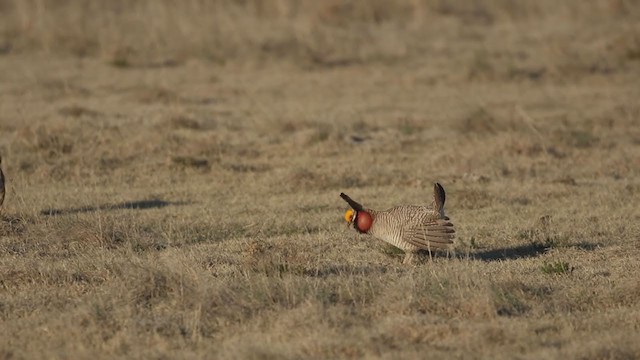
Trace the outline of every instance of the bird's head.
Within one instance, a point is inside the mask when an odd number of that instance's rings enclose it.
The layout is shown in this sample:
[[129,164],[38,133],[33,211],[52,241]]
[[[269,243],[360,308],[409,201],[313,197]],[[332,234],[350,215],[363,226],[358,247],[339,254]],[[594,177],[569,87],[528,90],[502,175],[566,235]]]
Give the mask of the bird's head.
[[344,217],[347,223],[350,225],[354,222],[355,217],[356,213],[357,212],[352,209],[348,209],[345,213]]
[[341,194],[341,197],[351,205],[352,209],[348,209],[344,214],[344,218],[348,225],[349,226],[353,225],[356,230],[361,233],[367,233],[371,227],[373,223],[373,219],[371,214],[366,210],[358,203],[354,201],[345,194]]

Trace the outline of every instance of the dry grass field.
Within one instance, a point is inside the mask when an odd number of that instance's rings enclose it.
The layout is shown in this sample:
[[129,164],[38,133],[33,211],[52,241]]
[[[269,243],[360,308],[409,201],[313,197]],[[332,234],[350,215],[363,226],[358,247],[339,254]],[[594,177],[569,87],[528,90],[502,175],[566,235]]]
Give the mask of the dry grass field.
[[[256,0],[168,1],[0,0],[0,152],[8,186],[0,223],[0,359],[171,358],[262,359],[343,358],[640,359],[640,3],[629,0],[510,1]],[[447,210],[459,235],[451,252],[404,267],[401,253],[380,242],[357,235],[341,218],[347,206],[338,196],[342,190],[373,209],[431,202],[433,181],[441,182],[447,191]]]

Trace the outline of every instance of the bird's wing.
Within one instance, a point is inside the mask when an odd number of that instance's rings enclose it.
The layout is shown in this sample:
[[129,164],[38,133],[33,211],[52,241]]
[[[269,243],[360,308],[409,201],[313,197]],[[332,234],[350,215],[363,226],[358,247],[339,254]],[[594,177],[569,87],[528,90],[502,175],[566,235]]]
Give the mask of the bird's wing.
[[436,219],[410,228],[404,231],[403,236],[404,241],[425,250],[436,249],[446,249],[448,245],[452,244],[455,237],[455,230],[452,223],[444,219]]

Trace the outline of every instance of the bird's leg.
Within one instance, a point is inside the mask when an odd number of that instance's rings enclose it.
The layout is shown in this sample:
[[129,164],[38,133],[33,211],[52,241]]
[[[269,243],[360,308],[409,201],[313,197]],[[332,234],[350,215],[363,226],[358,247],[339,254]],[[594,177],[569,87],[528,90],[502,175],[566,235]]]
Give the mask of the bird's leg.
[[405,257],[403,261],[403,264],[406,265],[412,265],[414,261],[414,257],[415,253],[410,251],[406,251],[405,253]]

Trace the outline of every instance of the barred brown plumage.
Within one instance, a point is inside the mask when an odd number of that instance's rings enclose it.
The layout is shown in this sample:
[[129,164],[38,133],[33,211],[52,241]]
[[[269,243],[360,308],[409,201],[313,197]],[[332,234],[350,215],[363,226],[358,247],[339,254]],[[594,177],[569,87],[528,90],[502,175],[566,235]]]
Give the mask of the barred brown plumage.
[[[415,253],[422,249],[430,252],[437,249],[446,249],[452,244],[455,237],[454,227],[444,212],[445,193],[444,188],[438,183],[434,183],[434,201],[432,207],[411,205],[394,207],[384,211],[379,211],[366,208],[343,193],[339,194],[352,208],[347,213],[345,218],[358,232],[371,235],[405,251],[404,263],[411,263]],[[359,216],[370,216],[372,220],[366,228],[361,227],[363,222],[357,220]]]

